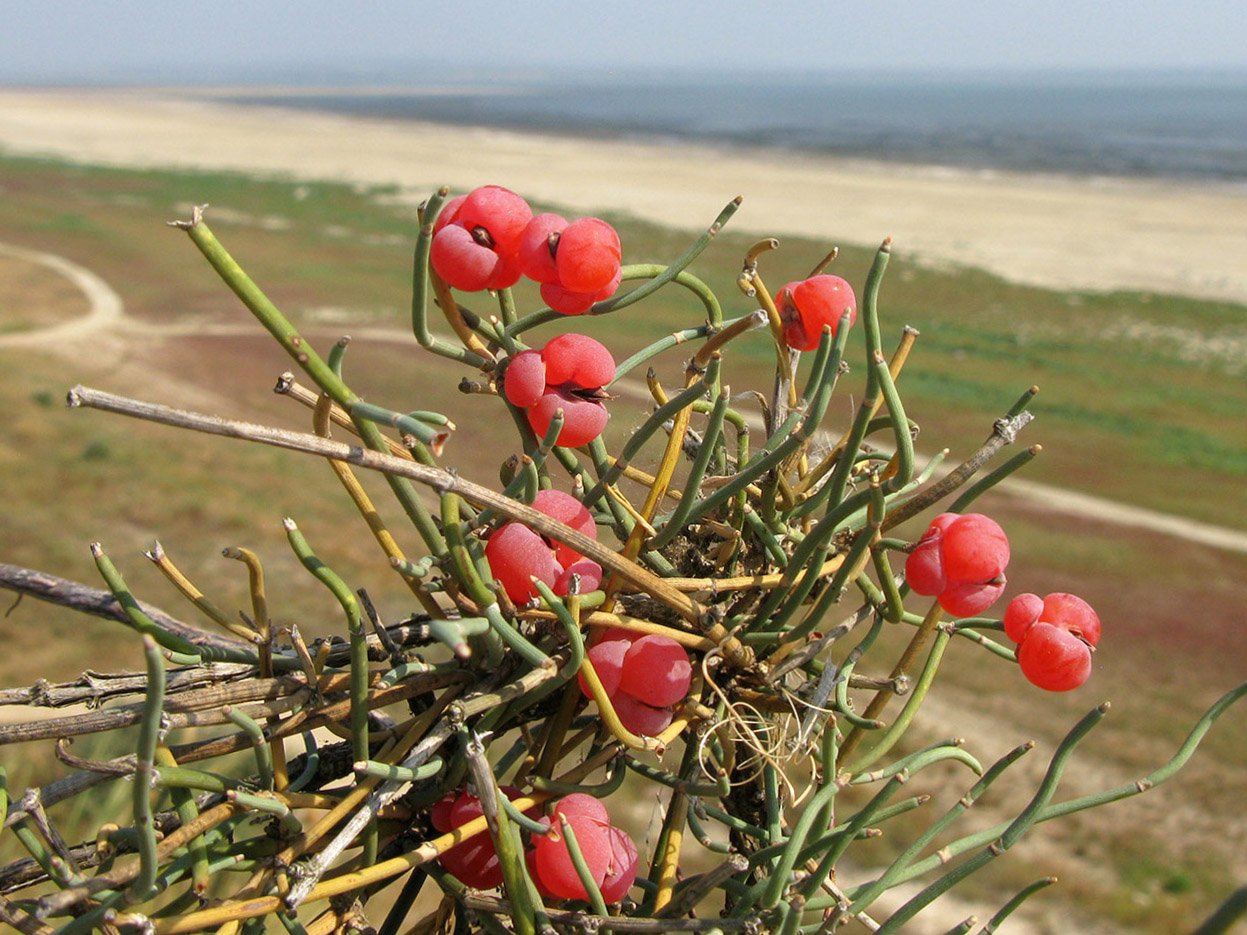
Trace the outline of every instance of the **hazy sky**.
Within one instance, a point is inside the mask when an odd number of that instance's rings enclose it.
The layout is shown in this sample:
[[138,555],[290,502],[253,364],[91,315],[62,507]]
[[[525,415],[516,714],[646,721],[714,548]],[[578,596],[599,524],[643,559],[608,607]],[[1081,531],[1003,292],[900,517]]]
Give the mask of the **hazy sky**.
[[487,75],[500,69],[556,66],[597,69],[665,66],[748,70],[824,68],[879,69],[944,68],[1247,69],[1247,13],[1242,0],[1120,0],[1044,0],[1035,3],[1012,0],[879,0],[875,2],[720,0],[610,2],[606,0],[536,0],[532,2],[341,0],[183,2],[179,0],[0,0],[0,82],[114,81],[219,81],[289,77],[322,67],[328,80],[417,77],[432,64]]

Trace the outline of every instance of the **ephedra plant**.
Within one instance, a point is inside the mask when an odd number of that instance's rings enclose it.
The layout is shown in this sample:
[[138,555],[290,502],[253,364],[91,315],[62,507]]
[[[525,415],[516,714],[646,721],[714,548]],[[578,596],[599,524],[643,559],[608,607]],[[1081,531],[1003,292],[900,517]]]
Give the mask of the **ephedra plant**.
[[[326,459],[413,612],[403,620],[380,620],[372,599],[327,565],[292,520],[284,521],[292,552],[341,606],[340,635],[308,641],[268,603],[259,556],[233,549],[250,570],[253,604],[241,616],[217,606],[157,546],[148,554],[200,623],[186,624],[138,599],[101,545],[91,546],[106,590],[6,567],[5,585],[121,621],[144,646],[146,673],[15,691],[30,704],[109,701],[86,713],[0,727],[4,743],[55,741],[67,775],[40,788],[4,792],[5,828],[31,855],[0,868],[0,919],[23,932],[517,932],[897,932],[959,882],[1002,857],[1038,824],[1141,793],[1173,776],[1246,685],[1229,692],[1201,718],[1174,757],[1137,783],[1069,799],[1057,794],[1065,764],[1108,709],[1098,705],[1068,730],[1018,814],[987,830],[967,830],[960,817],[995,785],[1022,782],[1011,769],[1031,744],[984,765],[958,740],[923,742],[910,731],[953,640],[965,640],[1012,677],[1054,692],[1078,688],[1088,677],[1102,622],[1077,595],[1016,593],[1002,609],[1011,554],[1006,530],[973,507],[976,497],[1028,462],[1036,448],[996,461],[1029,422],[1030,390],[1008,404],[973,457],[958,465],[919,464],[899,384],[917,332],[882,320],[879,295],[891,248],[885,241],[860,289],[821,268],[772,292],[761,273],[772,239],[750,249],[734,284],[757,302],[753,313],[726,320],[714,289],[687,270],[740,205],[736,201],[671,265],[620,265],[627,251],[605,221],[533,214],[520,195],[490,185],[449,201],[444,189],[424,203],[415,249],[411,322],[419,346],[462,366],[464,393],[488,394],[512,452],[457,451],[453,420],[435,411],[390,409],[351,390],[345,339],[321,356],[250,279],[197,212],[177,225],[298,366],[277,388],[311,410],[311,433],[236,422],[76,386],[69,403]],[[625,315],[660,289],[680,291],[689,310],[685,325],[619,362],[592,334],[598,315]],[[126,790],[119,813],[97,815],[81,844],[57,831],[61,804],[105,783]],[[767,387],[728,387],[731,356],[746,341],[770,347],[776,372]],[[70,751],[72,738],[138,727],[134,750],[100,761]],[[896,840],[892,862],[867,870],[857,844],[883,831]],[[613,387],[645,372],[651,405],[630,411]],[[926,813],[935,774],[965,793],[946,812]],[[496,488],[465,479],[454,467],[501,459]],[[374,506],[356,470],[381,472],[396,502]],[[990,932],[1049,879],[1022,888],[978,929]],[[520,309],[512,285],[532,278],[548,308]],[[848,425],[824,424],[834,393],[854,402]],[[636,429],[616,445],[602,437],[611,419]],[[637,820],[637,803],[661,803],[652,828]],[[542,334],[569,316],[581,327],[568,334]],[[926,532],[901,538],[896,527],[914,518]]]

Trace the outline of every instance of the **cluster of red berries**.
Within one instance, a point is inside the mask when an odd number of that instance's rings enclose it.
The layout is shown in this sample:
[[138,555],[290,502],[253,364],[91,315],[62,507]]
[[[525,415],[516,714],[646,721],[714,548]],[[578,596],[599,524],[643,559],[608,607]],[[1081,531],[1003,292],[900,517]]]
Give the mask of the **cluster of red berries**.
[[796,350],[807,351],[816,349],[820,341],[823,325],[829,325],[834,338],[844,311],[849,311],[849,327],[855,322],[857,311],[855,294],[850,284],[841,277],[823,274],[802,281],[788,283],[777,292],[775,303],[780,316],[783,339],[788,346]]
[[429,259],[435,271],[452,287],[465,291],[493,290],[511,287],[524,275],[541,284],[542,299],[561,314],[579,314],[615,293],[620,283],[621,244],[617,233],[609,223],[596,218],[585,218],[570,222],[555,213],[535,216],[522,196],[500,186],[488,185],[449,201],[436,220]]
[[612,904],[621,901],[635,882],[639,856],[635,844],[627,833],[610,824],[609,813],[601,801],[587,794],[575,793],[564,797],[555,805],[553,817],[539,819],[549,827],[544,835],[533,835],[533,849],[526,856],[535,881],[542,896],[563,899],[587,899],[588,895],[573,863],[561,826],[560,816],[566,819],[576,838],[576,842],[605,903]]
[[[536,805],[523,814],[546,825],[548,829],[544,835],[532,835],[533,847],[524,854],[530,870],[542,896],[556,899],[587,899],[587,893],[576,871],[561,828],[560,816],[565,817],[574,834],[582,855],[606,903],[611,904],[621,901],[635,881],[639,851],[625,832],[611,825],[608,811],[600,801],[588,795],[576,793],[565,797],[555,805],[553,818],[540,817]],[[476,889],[491,889],[503,884],[502,869],[491,838],[487,834],[477,836],[446,851],[439,858],[445,869],[465,884]],[[479,800],[465,790],[440,799],[431,809],[430,820],[436,830],[446,833],[483,814]],[[511,800],[520,796],[519,790],[504,785],[499,791]]]
[[[686,650],[674,640],[662,634],[645,635],[621,629],[611,629],[586,653],[622,724],[633,734],[655,737],[669,726],[673,718],[673,707],[687,696],[691,682],[692,669]],[[580,675],[580,687],[585,696],[591,696],[586,681]]]
[[1002,595],[1006,581],[1004,570],[1010,560],[1010,548],[1006,534],[996,522],[983,514],[944,513],[936,517],[908,557],[905,567],[905,579],[916,594],[936,596],[942,608],[954,617],[969,617],[983,612]]
[[524,274],[539,283],[542,299],[554,310],[566,315],[582,314],[595,303],[606,299],[615,293],[621,283],[621,244],[617,233],[611,225],[599,218],[584,218],[569,222],[558,214],[546,213],[534,217],[525,230],[521,239],[519,258]]
[[[487,833],[454,846],[442,854],[439,858],[445,869],[467,885],[479,889],[490,889],[501,885],[503,879],[501,867],[493,842]],[[482,815],[484,810],[477,798],[466,791],[451,793],[434,804],[430,813],[430,821],[437,831],[446,833]],[[502,786],[499,791],[510,800],[517,798],[522,794],[512,786]],[[534,806],[524,813],[535,820],[539,814],[538,808]]]
[[[491,572],[513,602],[523,605],[538,594],[531,580],[536,577],[560,595],[569,593],[572,575],[580,576],[580,594],[595,590],[601,585],[602,567],[561,542],[549,540],[520,522],[508,522],[493,533],[486,544],[485,553]],[[574,497],[561,491],[546,489],[538,492],[532,504],[535,509],[592,538],[597,538],[596,525],[588,509]]]
[[1019,594],[1007,605],[1004,617],[1005,632],[1017,645],[1018,664],[1026,678],[1038,687],[1051,691],[1067,691],[1081,686],[1090,675],[1092,654],[1100,639],[1101,625],[1097,614],[1085,600],[1072,594],[1057,592],[1043,598],[1031,593]]
[[[1010,558],[1009,542],[999,524],[984,515],[946,513],[936,517],[906,560],[906,581],[916,593],[937,597],[942,608],[957,618],[978,615],[998,599],[1005,587],[1004,569]],[[1008,603],[1004,617],[1005,633],[1018,645],[1017,659],[1022,672],[1035,686],[1052,691],[1067,691],[1081,686],[1091,674],[1091,655],[1100,638],[1100,620],[1091,606],[1083,599],[1069,593],[1053,593],[1044,598],[1024,592]]]
[[551,339],[543,349],[522,351],[511,358],[504,373],[502,388],[507,400],[524,411],[535,434],[544,437],[556,412],[561,409],[565,419],[555,444],[566,447],[577,447],[587,444],[600,435],[610,417],[602,401],[609,397],[603,388],[615,378],[615,363],[610,353],[600,342],[581,334],[566,334]]

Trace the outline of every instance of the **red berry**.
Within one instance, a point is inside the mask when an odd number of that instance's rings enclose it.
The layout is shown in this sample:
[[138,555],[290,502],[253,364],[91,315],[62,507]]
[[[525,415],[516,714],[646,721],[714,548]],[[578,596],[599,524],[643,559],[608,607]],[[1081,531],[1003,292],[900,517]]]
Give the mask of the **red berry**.
[[1101,626],[1097,613],[1086,601],[1072,594],[1057,591],[1042,599],[1033,594],[1020,594],[1009,603],[1004,616],[1006,634],[1018,644],[1017,658],[1024,675],[1036,686],[1052,691],[1066,691],[1080,686],[1090,674],[1092,650],[1100,640]]
[[[541,897],[546,900],[559,899],[544,883],[541,877],[537,864],[537,853],[535,849],[530,849],[525,852],[525,860],[528,867],[529,874],[533,881]],[[548,818],[543,820],[548,823]]]
[[521,234],[531,217],[531,210],[519,195],[497,186],[484,186],[459,199],[454,199],[443,210],[435,223],[430,258],[434,270],[452,287],[465,291],[506,288],[517,282],[521,274],[517,253]]
[[1005,633],[1014,643],[1021,643],[1032,625],[1038,621],[1044,609],[1044,601],[1035,594],[1023,593],[1014,597],[1006,607],[1003,617]]
[[1008,563],[1010,556],[1008,539],[1002,528],[993,520],[982,514],[971,513],[963,515],[948,525],[944,532],[942,549],[945,574],[950,581],[976,582],[989,580],[1000,574]]
[[[534,844],[536,853],[535,862],[540,879],[556,897],[564,899],[587,899],[588,895],[575,869],[560,826],[556,820],[547,833],[536,837]],[[612,846],[607,823],[587,815],[573,814],[566,819],[575,834],[578,845],[595,883],[599,885],[603,882],[612,859]]]
[[[567,447],[579,447],[599,437],[610,416],[600,400],[604,395],[602,388],[614,378],[615,364],[608,350],[597,341],[584,335],[568,334],[553,338],[538,354],[539,361],[534,359],[532,351],[520,352],[510,363],[503,380],[503,391],[513,404],[525,408],[529,424],[538,436],[544,437],[556,412],[563,409],[564,423],[555,444]],[[538,380],[544,381],[540,394],[537,388]]]
[[[439,859],[447,870],[466,884],[478,889],[489,889],[499,886],[502,881],[502,873],[492,840],[488,834],[481,834],[444,852]],[[437,830],[445,832],[454,829],[483,814],[483,809],[478,799],[465,791],[447,796],[434,805],[429,817]],[[510,786],[502,786],[499,791],[509,799],[519,798],[520,791]],[[525,813],[531,816],[537,812],[535,805]]]
[[[512,600],[518,604],[526,603],[538,594],[530,579],[534,576],[558,593],[567,594],[571,573],[582,576],[582,590],[586,593],[599,587],[601,579],[601,567],[566,545],[545,538],[518,521],[506,524],[492,534],[486,544],[485,553],[491,572]],[[542,490],[534,499],[533,507],[596,540],[596,526],[589,511],[573,496],[554,490]]]
[[611,846],[611,863],[600,888],[604,901],[609,905],[620,901],[626,896],[636,879],[639,855],[635,844],[625,832],[612,826],[608,830]]
[[945,587],[946,581],[943,569],[939,535],[928,529],[928,533],[908,555],[905,565],[905,575],[906,581],[915,593],[930,596],[938,595]]
[[996,522],[981,514],[960,515],[949,513],[938,516],[932,523],[906,561],[906,580],[915,593],[938,597],[941,606],[949,613],[958,617],[974,616],[989,607],[1002,594],[1006,581],[1004,570],[1010,558],[1009,544],[1006,535]]
[[656,708],[672,705],[684,699],[688,692],[691,681],[691,667],[686,650],[668,636],[654,634],[642,637],[631,644],[624,658],[621,672],[620,691],[625,692],[637,700]]
[[670,725],[673,719],[673,712],[667,709],[654,707],[637,700],[621,689],[611,699],[615,711],[624,727],[632,733],[643,736],[657,736]]
[[513,255],[517,254],[521,237],[532,216],[531,209],[522,197],[507,189],[492,184],[478,188],[469,193],[460,207],[456,222],[471,232],[481,228],[493,242],[498,253]]
[[541,356],[546,365],[546,383],[551,386],[565,386],[575,390],[597,390],[613,381],[615,373],[615,362],[606,347],[599,342],[585,335],[570,333],[552,338],[541,351]]
[[580,580],[577,594],[585,594],[598,590],[601,584],[603,572],[599,564],[591,560],[582,558],[565,567],[555,583],[553,589],[556,595],[564,596],[571,592],[571,579],[573,575],[579,576]]
[[[591,538],[597,538],[596,525],[588,509],[574,497],[556,489],[543,489],[538,492],[533,501],[532,505],[535,509]],[[565,567],[583,558],[581,554],[563,543],[554,541],[556,559]]]
[[[587,656],[608,697],[614,697],[618,690],[624,658],[631,644],[626,640],[610,640],[599,642],[588,649]],[[579,686],[586,697],[592,697],[583,675],[578,675]]]
[[841,277],[825,274],[812,277],[806,280],[785,285],[776,296],[776,305],[780,315],[784,340],[792,348],[804,351],[816,349],[820,341],[823,326],[828,324],[834,337],[843,313],[848,310],[850,314],[848,324],[852,325],[856,318],[856,301],[851,285]]
[[1051,691],[1067,691],[1079,687],[1089,677],[1091,666],[1091,649],[1085,642],[1066,630],[1045,622],[1037,622],[1031,626],[1017,651],[1019,665],[1026,678],[1040,688]]
[[540,290],[541,297],[551,309],[564,315],[577,315],[585,313],[596,303],[610,298],[617,290],[621,282],[621,274],[618,271],[608,284],[600,289],[592,292],[576,292],[568,290],[559,283],[543,283]]
[[482,291],[494,277],[502,263],[499,257],[493,250],[477,241],[469,230],[457,224],[449,224],[433,236],[430,253],[430,261],[434,269],[450,286],[465,291]]
[[576,815],[592,818],[608,825],[610,821],[609,812],[604,804],[596,797],[583,793],[572,793],[560,799],[554,807],[555,814],[570,817]]
[[455,222],[463,203],[467,197],[466,195],[459,195],[444,204],[436,219],[433,230],[434,235],[444,227]]
[[559,283],[559,276],[555,261],[555,252],[551,248],[551,235],[560,234],[569,224],[560,214],[544,213],[532,218],[526,227],[520,241],[518,255],[524,275],[539,283]]
[[621,255],[620,239],[614,228],[606,222],[596,218],[583,218],[570,223],[561,232],[556,253],[556,265],[560,284],[570,292],[592,293],[606,286],[619,271]]
[[1075,595],[1062,592],[1057,592],[1045,596],[1043,603],[1044,607],[1040,619],[1069,632],[1093,646],[1098,645],[1101,632],[1101,624],[1097,614],[1088,602]]
[[510,358],[503,379],[503,391],[507,399],[516,407],[525,409],[537,404],[546,389],[545,375],[546,366],[539,351],[525,350]]
[[539,535],[521,523],[511,521],[492,534],[486,544],[485,553],[492,575],[503,587],[510,599],[518,604],[525,604],[537,593],[529,578],[536,577],[552,588],[562,571],[549,544]]
[[597,402],[585,400],[561,390],[551,390],[545,394],[537,404],[527,410],[529,424],[535,434],[542,438],[549,431],[550,423],[557,411],[561,409],[564,415],[564,423],[555,443],[563,447],[580,447],[589,443],[601,435],[609,419],[609,414],[603,405]]
[[477,889],[491,889],[500,885],[503,879],[500,863],[490,839],[486,836],[477,837],[457,845],[444,852],[439,858],[446,869],[465,884]]
[[945,611],[955,617],[961,618],[972,617],[980,614],[997,601],[1004,592],[1006,583],[1001,575],[1001,579],[998,583],[950,582],[939,595],[939,602]]
[[457,797],[456,793],[449,793],[433,805],[430,811],[430,822],[437,831],[444,833],[452,830],[454,826],[451,820],[452,809]]

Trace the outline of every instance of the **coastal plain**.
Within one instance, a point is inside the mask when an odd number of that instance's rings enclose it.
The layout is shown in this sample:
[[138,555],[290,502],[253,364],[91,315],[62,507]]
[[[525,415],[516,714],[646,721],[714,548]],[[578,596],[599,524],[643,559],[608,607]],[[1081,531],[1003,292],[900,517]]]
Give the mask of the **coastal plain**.
[[[267,391],[287,360],[166,220],[210,200],[209,220],[237,258],[320,348],[345,331],[356,337],[345,366],[369,397],[401,408],[405,400],[454,415],[460,426],[445,460],[486,481],[515,442],[490,436],[494,400],[454,390],[465,369],[417,351],[406,318],[414,206],[439,185],[507,184],[537,203],[620,218],[627,250],[669,261],[738,193],[745,203],[696,268],[737,315],[752,308],[732,285],[748,240],[776,234],[785,242],[766,262],[799,277],[831,243],[845,245],[840,272],[857,284],[883,235],[897,240],[884,298],[889,341],[903,322],[921,324],[922,338],[900,382],[929,449],[948,443],[964,458],[1026,384],[1042,383],[1033,435],[1046,449],[1033,465],[1040,479],[1242,530],[1244,510],[1243,302],[1247,301],[1247,197],[1232,185],[1008,175],[856,163],[770,151],[658,145],[371,120],[223,104],[188,91],[0,91],[0,241],[66,256],[96,272],[123,296],[125,317],[89,334],[39,344],[22,337],[83,315],[83,298],[57,274],[6,255],[0,265],[0,335],[10,334],[3,401],[10,418],[0,446],[5,496],[25,507],[0,516],[1,558],[94,582],[87,541],[102,539],[142,596],[187,619],[192,616],[138,554],[157,535],[199,583],[229,606],[246,606],[245,584],[219,548],[242,544],[262,554],[284,617],[331,630],[340,623],[331,601],[301,578],[277,519],[292,514],[332,565],[377,595],[387,619],[409,611],[350,507],[319,462],[59,407],[65,387],[78,381],[160,402],[304,429],[304,412]],[[1071,796],[1132,780],[1167,759],[1197,714],[1242,676],[1241,610],[1247,589],[1243,554],[1059,513],[992,493],[981,502],[1005,523],[1016,546],[1009,590],[1083,592],[1106,618],[1106,638],[1088,689],[1055,698],[1029,689],[1012,665],[959,642],[956,674],[930,710],[937,728],[951,711],[984,758],[999,744],[1036,736],[1047,751],[1079,713],[1109,697],[1115,710],[1063,787]],[[1069,897],[1132,932],[1186,931],[1241,878],[1247,828],[1231,814],[1243,791],[1244,720],[1237,707],[1216,725],[1188,769],[1166,789],[1056,828],[991,885],[1004,891],[1055,870],[1067,879]],[[0,678],[8,686],[136,661],[134,643],[113,627],[24,601],[2,625],[19,664]],[[659,295],[653,312],[588,319],[583,327],[628,352],[702,313]],[[774,360],[762,339],[728,349],[733,387],[752,387]],[[857,374],[838,392],[830,422],[850,415]],[[664,380],[679,372],[680,348],[658,361]],[[618,414],[615,441],[635,423],[633,412]]]
[[731,197],[744,196],[745,206],[733,226],[764,236],[796,235],[869,247],[893,236],[898,249],[929,262],[975,266],[1016,282],[1055,288],[1147,291],[1247,303],[1247,185],[1155,179],[1036,175],[851,161],[775,149],[656,144],[377,119],[220,102],[235,89],[0,89],[0,151],[119,166],[200,168],[395,186],[420,198],[442,183],[459,190],[500,181],[531,198],[583,212],[613,210],[679,230],[695,230]]

